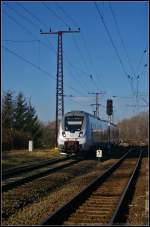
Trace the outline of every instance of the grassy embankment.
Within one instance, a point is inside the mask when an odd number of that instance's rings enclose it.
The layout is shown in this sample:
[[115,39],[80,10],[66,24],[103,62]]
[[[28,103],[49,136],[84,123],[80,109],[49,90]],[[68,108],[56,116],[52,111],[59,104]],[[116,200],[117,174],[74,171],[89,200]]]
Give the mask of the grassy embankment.
[[54,158],[59,156],[59,152],[58,149],[54,148],[52,149],[48,149],[42,150],[36,149],[31,152],[30,152],[27,150],[19,150],[3,151],[2,154],[2,169],[4,170],[8,168],[11,168],[23,165],[30,164],[33,162],[39,163],[37,162],[42,161],[49,159]]

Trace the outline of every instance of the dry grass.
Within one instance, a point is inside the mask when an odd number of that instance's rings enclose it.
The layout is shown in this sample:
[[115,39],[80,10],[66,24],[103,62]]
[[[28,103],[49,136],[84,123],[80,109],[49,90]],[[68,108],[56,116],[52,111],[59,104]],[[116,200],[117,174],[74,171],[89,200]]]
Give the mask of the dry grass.
[[27,150],[20,150],[4,151],[2,154],[2,167],[3,171],[5,169],[14,167],[27,164],[30,164],[34,162],[37,162],[49,159],[60,156],[59,153],[58,149],[53,148],[55,149],[51,149],[41,150],[37,149],[31,152],[30,152]]

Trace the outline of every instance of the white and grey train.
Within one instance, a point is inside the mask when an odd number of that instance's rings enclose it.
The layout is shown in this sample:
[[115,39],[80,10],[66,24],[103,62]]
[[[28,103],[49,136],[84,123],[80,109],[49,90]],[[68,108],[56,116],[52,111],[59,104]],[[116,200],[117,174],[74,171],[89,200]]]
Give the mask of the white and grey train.
[[87,151],[95,147],[103,148],[107,146],[109,141],[110,143],[111,144],[117,144],[118,142],[118,130],[117,126],[111,123],[110,123],[106,120],[102,120],[91,114],[87,113],[83,111],[72,111],[65,114],[60,123],[58,137],[58,146],[60,153],[65,154],[76,153],[79,151]]

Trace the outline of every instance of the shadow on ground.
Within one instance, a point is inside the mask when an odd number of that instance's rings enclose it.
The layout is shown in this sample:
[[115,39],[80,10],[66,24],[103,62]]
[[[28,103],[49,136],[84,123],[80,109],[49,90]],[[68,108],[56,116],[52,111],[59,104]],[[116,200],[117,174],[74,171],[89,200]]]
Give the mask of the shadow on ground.
[[[140,151],[143,150],[143,152],[142,156],[144,157],[148,157],[148,146],[117,146],[113,146],[110,151],[107,149],[106,148],[102,149],[102,158],[100,160],[104,162],[104,161],[112,159],[119,159],[130,149],[134,150],[133,151],[130,155],[130,158],[138,157]],[[78,158],[85,159],[98,160],[98,158],[96,156],[96,149],[88,152],[79,154],[77,157]]]

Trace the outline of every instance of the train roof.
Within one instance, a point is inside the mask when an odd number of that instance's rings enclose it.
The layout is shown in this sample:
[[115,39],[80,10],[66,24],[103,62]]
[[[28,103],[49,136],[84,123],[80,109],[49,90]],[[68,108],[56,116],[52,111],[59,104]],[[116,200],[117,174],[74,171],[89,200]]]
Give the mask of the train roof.
[[81,116],[79,115],[83,116],[84,115],[93,117],[99,119],[97,117],[91,114],[84,111],[74,110],[69,112],[68,111],[65,115],[65,116],[68,115],[66,116],[74,115],[78,115]]
[[[75,110],[65,113],[65,116],[69,116],[73,115],[84,116],[82,115],[90,116],[97,119],[98,120],[102,120],[100,121],[107,122],[108,124],[108,120],[104,120],[89,113],[84,111]],[[116,126],[118,126],[113,123],[110,124],[116,127]]]

